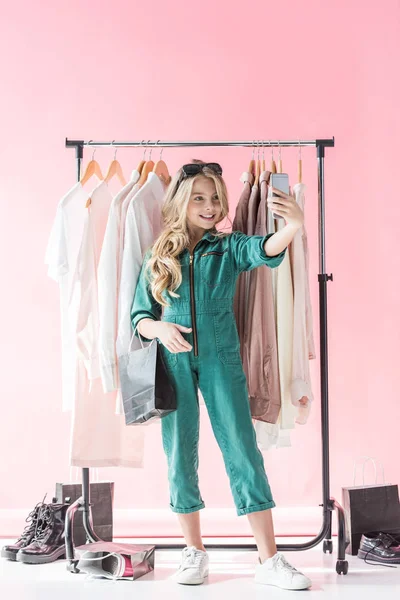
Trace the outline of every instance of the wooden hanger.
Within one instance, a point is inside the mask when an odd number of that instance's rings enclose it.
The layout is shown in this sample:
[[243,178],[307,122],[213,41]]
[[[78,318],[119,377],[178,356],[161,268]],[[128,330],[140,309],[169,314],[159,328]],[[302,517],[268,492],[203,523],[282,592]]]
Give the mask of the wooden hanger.
[[153,172],[157,174],[162,181],[167,185],[170,183],[171,179],[166,163],[162,160],[162,157],[163,149],[161,149],[160,156],[160,158],[156,163],[153,169]]
[[273,173],[277,173],[276,163],[274,159],[273,147],[271,147],[271,152],[272,150],[271,157],[271,165],[270,172]]
[[301,150],[300,141],[299,143],[299,150],[298,169],[298,182],[301,183],[302,183],[302,163],[301,154]]
[[161,160],[158,160],[153,169],[153,172],[156,173],[165,184],[165,185],[169,185],[171,178],[167,166],[165,162]]
[[124,186],[126,185],[126,181],[120,164],[119,161],[116,160],[116,156],[117,150],[115,150],[114,158],[112,162],[110,163],[108,171],[105,177],[105,182],[107,182],[111,180],[113,176],[117,176],[121,184]]
[[254,175],[255,173],[255,161],[252,159],[250,162],[248,169],[248,171],[249,173]]
[[104,180],[99,163],[94,159],[94,155],[97,149],[95,149],[92,156],[92,160],[87,164],[86,169],[83,175],[80,179],[80,182],[82,186],[95,174],[99,180]]
[[262,171],[264,172],[266,170],[265,163],[264,149],[263,147],[263,152],[262,167]]
[[140,178],[138,182],[139,185],[143,185],[147,179],[149,173],[153,170],[154,166],[154,162],[150,160],[148,161],[146,161],[146,162],[142,169]]
[[281,151],[281,147],[279,145],[279,171],[277,172],[281,173],[283,172],[282,167]]
[[[146,160],[146,152],[147,148],[145,148],[143,156],[143,160],[141,160],[138,166],[137,170],[139,171],[140,175],[139,182],[138,180],[138,185],[143,185],[147,178],[147,176],[152,170],[154,166],[154,164],[152,160],[150,160],[151,159],[151,149],[150,151],[150,155],[148,160]],[[144,143],[144,140],[142,140],[142,143]]]
[[157,174],[163,182],[168,186],[171,180],[171,177],[169,173],[168,168],[166,164],[163,160],[158,160],[153,169],[153,172]]
[[261,165],[260,160],[257,160],[256,163],[255,178],[254,185],[258,185],[260,176]]
[[248,171],[248,172],[254,176],[255,174],[255,168],[254,151],[254,146],[253,149],[253,153],[252,158],[249,164]]
[[[94,148],[92,159],[88,164],[84,173],[80,180],[81,185],[84,186],[87,182],[93,175],[97,176],[100,181],[104,180],[103,174],[102,174],[100,166],[98,162],[94,160],[94,156],[96,151]],[[86,208],[90,207],[91,202],[91,198],[89,197],[86,203]]]
[[259,181],[261,166],[261,164],[259,154],[259,149],[258,151],[258,155],[255,167],[255,178],[254,185],[258,185]]
[[[145,157],[146,152],[147,148],[145,148],[143,158],[138,165],[136,169],[139,173],[141,173],[144,166],[146,162]],[[141,144],[145,143],[144,142],[144,140],[142,140]]]
[[140,173],[141,173],[144,166],[146,162],[145,160],[141,160],[136,170]]
[[113,160],[110,164],[108,171],[105,177],[105,182],[107,182],[111,180],[113,176],[117,176],[121,184],[124,186],[126,185],[126,181],[120,164],[117,160]]

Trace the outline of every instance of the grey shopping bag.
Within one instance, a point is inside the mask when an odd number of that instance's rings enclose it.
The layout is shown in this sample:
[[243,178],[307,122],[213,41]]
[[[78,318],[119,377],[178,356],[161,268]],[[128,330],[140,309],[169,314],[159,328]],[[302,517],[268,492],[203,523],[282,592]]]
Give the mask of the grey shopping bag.
[[130,544],[99,541],[92,543],[86,544],[76,548],[76,553],[78,560],[77,567],[80,572],[85,573],[94,577],[102,577],[112,579],[120,579],[135,580],[154,570],[155,560],[155,546],[148,544]]
[[133,350],[131,348],[135,332],[134,330],[127,354],[119,356],[119,367],[120,385],[126,425],[135,425],[162,418],[177,408],[175,391],[167,373],[157,339],[144,343],[139,333],[141,348]]

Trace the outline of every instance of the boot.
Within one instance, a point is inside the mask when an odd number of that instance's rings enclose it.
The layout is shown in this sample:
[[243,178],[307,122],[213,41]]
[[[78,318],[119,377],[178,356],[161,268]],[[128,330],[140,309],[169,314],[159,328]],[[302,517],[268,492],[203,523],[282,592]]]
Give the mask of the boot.
[[33,541],[38,521],[40,510],[44,505],[44,501],[37,504],[35,508],[31,511],[26,519],[27,524],[23,532],[19,538],[15,543],[11,545],[7,545],[3,547],[1,553],[1,557],[11,560],[16,560],[17,554],[20,549],[24,548],[29,545]]
[[40,523],[33,540],[29,545],[18,551],[17,556],[17,561],[32,564],[41,564],[53,562],[59,558],[65,558],[65,537],[64,532],[66,512],[70,504],[63,504],[55,503],[44,505],[40,510],[39,519]]

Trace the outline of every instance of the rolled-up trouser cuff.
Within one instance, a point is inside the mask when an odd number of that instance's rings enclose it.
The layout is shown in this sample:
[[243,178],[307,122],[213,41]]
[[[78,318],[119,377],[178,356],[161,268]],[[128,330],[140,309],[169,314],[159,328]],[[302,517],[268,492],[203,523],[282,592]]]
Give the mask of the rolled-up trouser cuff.
[[177,508],[170,504],[170,507],[173,512],[180,513],[184,514],[194,512],[206,507],[204,502],[203,502],[195,507],[187,508]]
[[272,500],[273,501],[266,502],[258,505],[254,505],[249,507],[245,507],[240,509],[237,509],[237,515],[239,516],[247,514],[272,508],[276,506],[275,502]]

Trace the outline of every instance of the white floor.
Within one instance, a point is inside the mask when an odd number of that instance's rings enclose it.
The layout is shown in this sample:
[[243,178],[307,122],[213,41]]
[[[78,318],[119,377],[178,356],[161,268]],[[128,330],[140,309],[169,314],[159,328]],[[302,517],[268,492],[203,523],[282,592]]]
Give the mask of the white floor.
[[[253,599],[283,599],[296,593],[258,584],[253,581],[254,567],[257,561],[256,551],[210,550],[210,574],[205,583],[198,586],[183,586],[168,579],[178,566],[181,550],[157,550],[155,556],[155,570],[135,581],[113,581],[91,579],[82,574],[73,574],[67,571],[65,559],[48,565],[28,565],[0,559],[0,598],[7,600],[13,598],[20,600],[53,600],[102,599],[137,598],[144,600],[174,597],[182,599],[193,598],[220,600],[222,595],[233,600],[245,597]],[[371,566],[356,557],[346,556],[349,563],[349,573],[345,576],[336,574],[336,541],[334,537],[334,553],[330,555],[322,553],[322,545],[304,552],[291,552],[285,553],[288,560],[312,579],[313,585],[311,589],[302,593],[312,594],[314,598],[338,598],[342,600],[354,600],[355,593],[365,600],[373,599],[398,600],[400,596],[400,567]],[[307,540],[303,538],[285,538],[277,541],[283,543],[299,543]],[[226,538],[212,542],[231,543],[243,542],[243,540]],[[134,543],[157,543],[157,540],[125,540]],[[11,542],[1,538],[0,546]],[[204,538],[206,549],[208,539]],[[159,543],[169,543],[164,539]],[[253,543],[247,539],[243,543]]]

